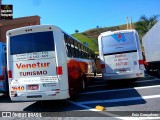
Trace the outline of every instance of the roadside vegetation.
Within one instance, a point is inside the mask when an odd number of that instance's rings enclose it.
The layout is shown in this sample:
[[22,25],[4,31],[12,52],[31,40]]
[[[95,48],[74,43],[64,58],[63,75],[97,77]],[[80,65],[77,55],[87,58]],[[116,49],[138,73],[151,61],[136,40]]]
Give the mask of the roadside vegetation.
[[[75,33],[71,35],[81,41],[83,43],[89,46],[89,48],[95,51],[96,53],[98,50],[98,37],[100,34],[100,33],[108,31],[123,30],[127,29],[127,25],[125,24],[122,25],[109,27],[102,27],[96,26],[96,28],[91,29],[80,33],[77,28],[77,30],[75,30]],[[133,23],[133,28],[137,30],[139,34],[140,40],[142,40],[142,38],[152,27],[158,20],[159,16],[158,15],[154,15],[148,18],[144,15],[140,17],[139,21],[138,21],[135,23]]]

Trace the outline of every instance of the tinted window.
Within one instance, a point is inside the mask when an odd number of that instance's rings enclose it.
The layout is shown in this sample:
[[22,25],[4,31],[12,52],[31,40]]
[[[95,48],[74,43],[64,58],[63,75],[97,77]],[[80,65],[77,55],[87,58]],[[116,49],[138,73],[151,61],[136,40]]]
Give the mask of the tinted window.
[[125,33],[115,34],[108,36],[102,38],[102,48],[103,54],[117,53],[118,52],[129,51],[136,50],[137,48],[137,44],[135,40],[134,33],[132,32],[130,33]]
[[10,47],[11,55],[18,54],[28,53],[35,52],[49,51],[53,51],[55,50],[54,45],[54,43],[53,32],[49,31],[47,32],[42,32],[26,34],[14,36],[13,35],[10,39]]

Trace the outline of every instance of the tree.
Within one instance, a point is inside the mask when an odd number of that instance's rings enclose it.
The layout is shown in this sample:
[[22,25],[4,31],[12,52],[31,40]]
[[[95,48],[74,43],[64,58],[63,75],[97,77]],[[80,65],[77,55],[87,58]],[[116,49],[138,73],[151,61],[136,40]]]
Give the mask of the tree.
[[80,32],[76,29],[75,32],[76,33]]
[[148,18],[144,15],[140,17],[139,21],[134,24],[136,25],[134,25],[136,30],[138,31],[140,39],[142,40],[142,38],[154,25],[158,20],[159,15],[158,17],[158,15],[154,15],[149,18]]

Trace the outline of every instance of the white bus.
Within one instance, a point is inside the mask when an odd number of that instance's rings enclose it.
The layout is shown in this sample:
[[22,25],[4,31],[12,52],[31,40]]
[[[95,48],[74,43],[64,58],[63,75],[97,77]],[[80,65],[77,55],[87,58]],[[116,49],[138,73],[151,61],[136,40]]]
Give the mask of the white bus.
[[29,26],[15,29],[7,31],[7,59],[8,67],[7,65],[9,83],[10,95],[11,100],[16,101],[49,100],[56,100],[65,99],[69,98],[76,93],[79,92],[85,88],[87,83],[87,75],[91,72],[94,64],[93,59],[94,61],[94,52],[90,49],[77,40],[71,36],[67,34],[59,28],[55,26],[49,25],[39,25],[35,26]]
[[105,32],[100,34],[98,38],[99,54],[99,55],[101,62],[101,66],[102,76],[104,80],[105,80],[126,79],[144,77],[144,67],[142,53],[139,38],[138,33],[135,31],[137,30],[121,30],[117,31],[112,31]]

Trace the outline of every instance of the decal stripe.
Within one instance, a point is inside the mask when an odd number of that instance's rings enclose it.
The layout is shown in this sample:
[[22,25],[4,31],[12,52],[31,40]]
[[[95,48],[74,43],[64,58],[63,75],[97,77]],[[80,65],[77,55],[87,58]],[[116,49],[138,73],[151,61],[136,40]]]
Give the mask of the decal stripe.
[[104,56],[108,55],[121,54],[126,53],[137,52],[137,50],[133,50],[129,51],[125,51],[113,53],[104,54]]

